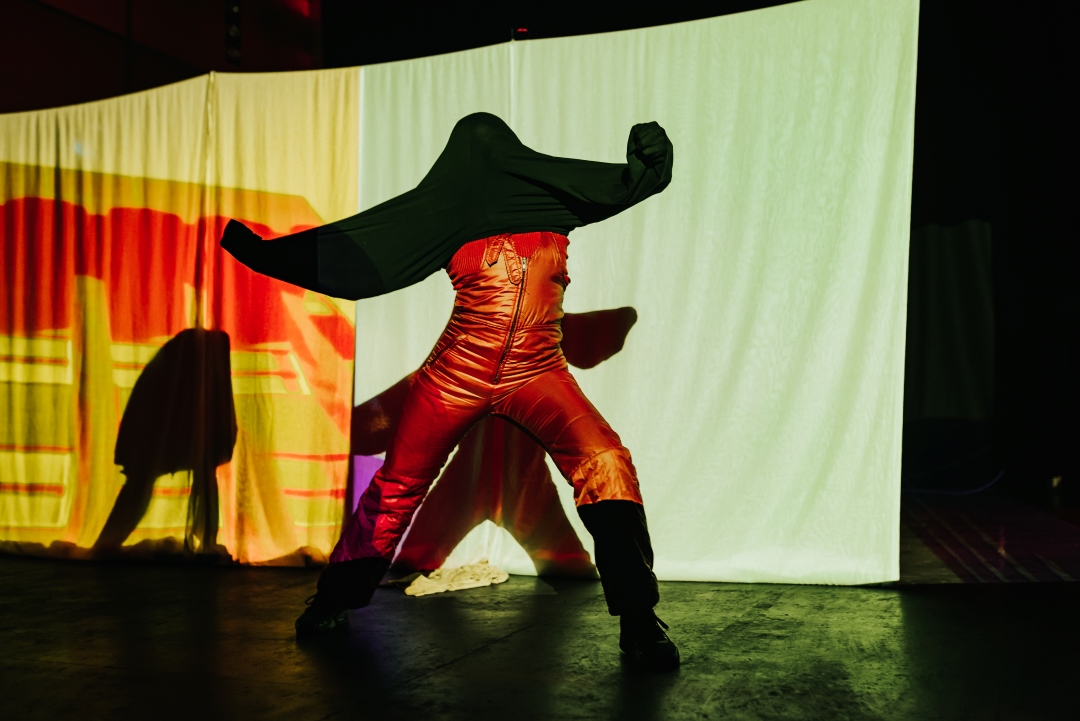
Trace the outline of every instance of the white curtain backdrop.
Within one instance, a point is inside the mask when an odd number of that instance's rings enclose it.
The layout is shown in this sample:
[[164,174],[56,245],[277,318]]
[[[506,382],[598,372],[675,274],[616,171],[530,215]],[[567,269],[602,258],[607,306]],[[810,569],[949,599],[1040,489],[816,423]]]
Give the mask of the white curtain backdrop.
[[[904,336],[918,11],[918,0],[811,0],[774,8],[656,28],[581,37],[522,42],[436,57],[364,67],[361,76],[360,208],[367,208],[415,186],[438,156],[456,120],[470,112],[491,111],[507,121],[526,145],[548,154],[622,163],[631,124],[656,119],[675,144],[674,181],[664,193],[609,221],[572,232],[566,310],[573,313],[632,305],[640,315],[623,351],[593,369],[573,371],[584,390],[623,438],[639,471],[661,579],[859,584],[897,579]],[[440,273],[409,289],[357,304],[356,402],[364,402],[420,365],[449,317],[454,293]],[[531,573],[531,564],[504,530],[480,526],[447,561],[448,566],[483,555],[515,572]],[[573,510],[571,490],[553,468],[568,516],[588,549],[592,542]]]

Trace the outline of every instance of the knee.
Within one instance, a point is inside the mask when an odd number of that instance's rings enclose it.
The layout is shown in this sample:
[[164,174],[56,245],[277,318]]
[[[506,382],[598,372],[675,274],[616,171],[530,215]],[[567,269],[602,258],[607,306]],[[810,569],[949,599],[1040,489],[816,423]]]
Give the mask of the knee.
[[380,512],[407,511],[414,510],[422,501],[433,480],[429,478],[411,478],[398,475],[391,476],[379,470],[362,496],[360,503],[366,510]]
[[581,463],[568,474],[570,482],[573,486],[576,506],[582,506],[608,500],[623,500],[641,504],[642,500],[637,475],[628,450],[621,445],[598,452]]

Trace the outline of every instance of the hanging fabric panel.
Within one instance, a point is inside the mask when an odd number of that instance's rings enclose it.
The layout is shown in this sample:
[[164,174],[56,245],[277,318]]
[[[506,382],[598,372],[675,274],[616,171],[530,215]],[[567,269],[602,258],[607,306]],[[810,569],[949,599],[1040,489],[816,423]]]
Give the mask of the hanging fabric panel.
[[68,108],[0,116],[0,542],[9,551],[77,557],[120,554],[225,553],[246,563],[302,563],[306,557],[322,560],[336,539],[346,484],[352,352],[352,306],[256,276],[221,253],[216,241],[228,217],[243,218],[270,238],[355,212],[357,119],[356,69],[277,76],[271,101],[265,76],[208,76],[125,97]]
[[[626,134],[633,123],[657,120],[675,145],[673,181],[663,193],[608,221],[576,230],[570,237],[566,310],[577,313],[634,308],[638,319],[618,353],[593,367],[572,370],[584,390],[630,448],[641,481],[660,579],[872,584],[897,578],[899,495],[906,288],[918,9],[916,1],[814,0],[699,21],[614,33],[526,42],[363,69],[361,190],[365,206],[414,186],[436,156],[456,118],[483,109],[503,116],[527,147],[552,155],[622,163]],[[376,398],[421,364],[451,310],[449,282],[438,275],[421,284],[358,306],[356,402]],[[522,544],[510,500],[489,474],[472,479],[482,493],[503,494],[499,513],[476,525],[445,561],[451,565],[484,557],[518,573],[544,566],[544,556]],[[562,513],[588,550],[592,542],[577,518],[569,488],[552,467]],[[490,453],[502,448],[495,433],[476,433]],[[409,163],[388,162],[400,152],[421,155]],[[441,517],[439,509],[422,507],[416,519]],[[510,73],[504,94],[497,91],[502,71]],[[530,518],[552,515],[530,508]]]

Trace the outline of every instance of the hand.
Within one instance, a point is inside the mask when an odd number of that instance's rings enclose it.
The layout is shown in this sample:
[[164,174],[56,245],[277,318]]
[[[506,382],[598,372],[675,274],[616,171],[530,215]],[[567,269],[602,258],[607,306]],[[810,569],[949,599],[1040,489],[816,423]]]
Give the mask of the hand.
[[247,244],[249,244],[253,241],[260,241],[263,239],[243,224],[235,219],[230,219],[223,232],[220,242],[221,247],[231,253]]
[[639,160],[647,167],[661,167],[667,164],[672,150],[672,145],[663,128],[656,121],[634,125],[631,131],[630,140],[627,154],[635,156]]

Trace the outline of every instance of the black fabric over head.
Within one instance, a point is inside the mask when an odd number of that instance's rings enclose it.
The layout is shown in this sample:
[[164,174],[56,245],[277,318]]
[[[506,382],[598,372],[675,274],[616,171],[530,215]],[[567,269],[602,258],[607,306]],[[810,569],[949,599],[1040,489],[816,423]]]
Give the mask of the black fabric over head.
[[[634,125],[630,132],[625,165],[546,156],[525,146],[503,120],[489,113],[474,113],[457,122],[444,149],[425,178],[414,189],[349,218],[273,241],[260,241],[228,226],[221,245],[252,270],[320,292],[354,300],[388,293],[417,283],[444,267],[457,250],[467,242],[497,234],[549,231],[565,234],[576,228],[606,219],[665,189],[672,179],[673,147],[664,130],[656,122]],[[312,261],[311,243],[318,249]]]

